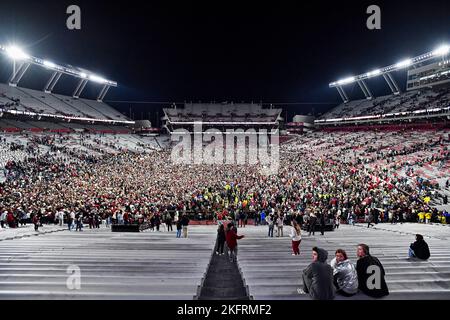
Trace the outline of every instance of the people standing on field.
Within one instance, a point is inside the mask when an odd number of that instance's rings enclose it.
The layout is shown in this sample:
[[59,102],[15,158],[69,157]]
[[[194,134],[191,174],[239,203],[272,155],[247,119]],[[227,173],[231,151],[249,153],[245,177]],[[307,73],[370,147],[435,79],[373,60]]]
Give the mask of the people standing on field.
[[300,255],[300,251],[299,248],[301,241],[301,229],[299,224],[294,220],[292,220],[291,225],[292,223],[291,233],[290,231],[290,236],[292,243],[292,251],[293,251],[292,255]]

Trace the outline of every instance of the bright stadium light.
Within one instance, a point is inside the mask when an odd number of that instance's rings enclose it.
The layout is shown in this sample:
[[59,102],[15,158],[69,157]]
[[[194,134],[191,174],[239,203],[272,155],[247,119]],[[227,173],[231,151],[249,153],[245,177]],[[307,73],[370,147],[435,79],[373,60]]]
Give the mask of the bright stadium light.
[[355,81],[355,77],[351,76],[353,77],[350,77],[343,79],[337,81],[337,84],[340,85],[351,83]]
[[398,68],[404,68],[409,66],[413,63],[412,59],[406,59],[404,60],[399,62],[395,65],[397,69]]
[[56,68],[57,66],[56,64],[50,61],[45,60],[43,63],[44,65],[45,66],[49,68]]
[[435,56],[442,56],[446,55],[450,53],[450,46],[448,45],[442,45],[433,51],[432,54]]
[[380,69],[376,69],[367,73],[367,76],[375,76],[380,74],[381,72],[381,70]]
[[94,75],[90,75],[89,78],[91,81],[99,83],[106,83],[107,81],[107,80],[101,77]]
[[23,50],[16,46],[9,46],[11,47],[7,47],[5,50],[8,56],[14,60],[26,60],[30,58],[30,56],[23,51]]
[[87,78],[87,74],[83,72],[82,72],[78,74],[80,75],[79,76],[82,78]]

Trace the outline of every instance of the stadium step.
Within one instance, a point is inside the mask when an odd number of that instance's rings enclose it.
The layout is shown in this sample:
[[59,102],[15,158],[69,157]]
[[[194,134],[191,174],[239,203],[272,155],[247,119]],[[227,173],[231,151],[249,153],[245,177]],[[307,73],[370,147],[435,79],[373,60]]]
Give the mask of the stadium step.
[[[240,243],[239,265],[250,296],[254,299],[268,299],[309,300],[311,296],[298,293],[303,286],[301,276],[302,272],[311,262],[311,248],[317,246],[325,249],[329,252],[328,263],[333,258],[335,249],[340,248],[346,250],[350,260],[356,262],[356,247],[359,242],[367,243],[372,254],[380,259],[386,272],[386,280],[391,294],[383,299],[450,299],[450,248],[445,245],[446,241],[442,239],[441,226],[430,226],[411,224],[402,226],[381,225],[378,230],[345,226],[341,226],[340,230],[328,233],[323,237],[302,237],[301,256],[290,256],[290,239],[286,237],[282,239],[273,239],[267,237],[265,228],[256,227],[245,231],[246,239]],[[432,255],[428,261],[408,260],[407,255],[407,250],[413,239],[410,235],[417,233],[425,234]],[[360,293],[350,298],[336,296],[337,300],[346,299],[363,300],[372,298]],[[403,232],[394,232],[398,230]]]
[[[38,237],[29,237],[0,242],[0,299],[92,299],[135,300],[140,299],[163,300],[192,300],[198,293],[198,289],[205,275],[215,240],[215,232],[211,232],[210,228],[197,227],[190,230],[191,237],[187,239],[177,239],[174,232],[122,234],[112,233],[110,229],[104,228],[76,233],[65,230],[61,232],[43,234]],[[68,289],[67,280],[72,273],[68,273],[68,267],[74,265],[80,268],[80,289]]]
[[223,255],[219,255],[213,254],[211,260],[206,276],[200,289],[200,294],[197,300],[249,300],[249,298],[240,273],[236,263],[229,261],[228,250],[225,250],[228,252]]

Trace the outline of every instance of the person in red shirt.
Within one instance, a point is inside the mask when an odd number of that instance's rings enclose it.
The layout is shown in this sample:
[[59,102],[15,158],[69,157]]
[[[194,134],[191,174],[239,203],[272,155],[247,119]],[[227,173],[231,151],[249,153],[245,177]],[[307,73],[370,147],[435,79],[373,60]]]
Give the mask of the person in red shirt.
[[7,222],[10,228],[15,228],[16,226],[14,217],[12,212],[9,212],[7,216]]
[[32,221],[33,221],[34,226],[34,230],[37,231],[38,231],[39,226],[40,222],[40,220],[37,214],[36,213],[33,217]]
[[227,225],[226,241],[229,252],[230,261],[232,262],[236,262],[237,260],[237,255],[238,249],[237,244],[237,240],[240,239],[244,238],[244,235],[237,235],[237,230],[233,223],[231,223]]
[[123,216],[123,219],[125,224],[129,224],[129,216],[128,212],[125,212]]

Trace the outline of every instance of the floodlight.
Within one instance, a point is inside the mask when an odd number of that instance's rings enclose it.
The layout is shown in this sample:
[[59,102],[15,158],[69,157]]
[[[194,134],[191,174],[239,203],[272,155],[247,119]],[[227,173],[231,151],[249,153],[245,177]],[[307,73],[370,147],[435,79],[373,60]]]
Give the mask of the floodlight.
[[378,75],[382,72],[381,71],[380,69],[376,69],[367,73],[367,76],[373,76]]
[[21,49],[16,46],[9,46],[11,47],[7,47],[5,50],[9,57],[13,59],[14,60],[26,60],[30,58],[31,57],[27,54]]
[[56,64],[50,61],[45,60],[43,63],[44,65],[45,66],[49,68],[56,68],[57,66]]
[[337,82],[338,85],[346,84],[351,83],[355,81],[355,77],[351,76],[353,77],[347,77],[349,78],[342,79],[338,81]]
[[107,80],[101,77],[94,75],[90,75],[89,78],[91,81],[99,83],[106,83],[107,81]]
[[404,68],[409,66],[413,63],[412,59],[406,59],[404,60],[399,62],[395,65],[397,69],[398,68]]
[[450,46],[448,45],[443,45],[439,47],[432,52],[434,56],[443,56],[449,54],[450,50]]
[[83,72],[82,72],[78,74],[80,75],[79,76],[82,78],[87,78],[87,74]]

